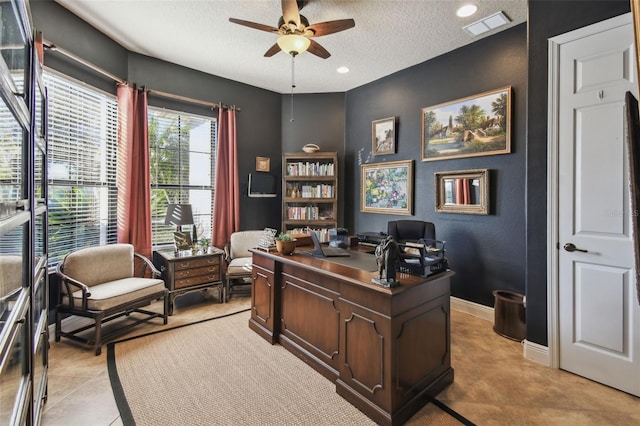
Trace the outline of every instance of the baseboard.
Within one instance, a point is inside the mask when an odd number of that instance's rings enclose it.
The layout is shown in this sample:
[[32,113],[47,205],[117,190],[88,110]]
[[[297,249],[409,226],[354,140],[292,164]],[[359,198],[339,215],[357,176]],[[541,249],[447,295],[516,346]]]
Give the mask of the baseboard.
[[488,321],[493,322],[494,320],[494,309],[490,307],[476,303],[454,297],[450,297],[450,301],[451,309],[460,312],[466,313],[475,317]]
[[531,342],[525,339],[523,342],[523,355],[525,359],[548,366],[551,366],[551,360],[549,350],[550,349],[546,346]]
[[[494,308],[454,297],[450,297],[450,303],[451,309],[456,311],[465,313],[473,316],[494,323]],[[528,360],[548,366],[551,366],[550,356],[548,347],[525,340],[522,342],[523,346],[523,357]]]

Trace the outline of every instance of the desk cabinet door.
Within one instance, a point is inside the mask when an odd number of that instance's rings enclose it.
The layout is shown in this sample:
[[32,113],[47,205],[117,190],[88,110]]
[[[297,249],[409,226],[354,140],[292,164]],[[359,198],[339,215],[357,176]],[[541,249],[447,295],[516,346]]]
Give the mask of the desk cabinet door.
[[393,368],[391,364],[391,332],[389,318],[342,299],[339,305],[342,317],[340,335],[342,352],[340,358],[340,378],[350,387],[387,411],[391,409],[391,372]]
[[304,270],[284,265],[281,281],[281,313],[280,336],[288,339],[307,355],[310,354],[311,362],[318,363],[316,368],[326,370],[323,374],[328,377],[337,377],[340,333],[340,312],[337,308],[339,296],[337,289],[339,284],[330,278],[325,278],[322,283],[314,283],[309,280],[314,278],[308,276],[306,280],[296,277],[304,277]]
[[[257,260],[258,264],[253,263],[252,280],[251,321],[261,329],[260,333],[272,343],[275,343],[279,330],[275,320],[276,316],[276,305],[275,301],[279,294],[276,284],[273,269],[273,261],[270,266],[268,261],[261,258]],[[256,255],[253,260],[256,261]]]

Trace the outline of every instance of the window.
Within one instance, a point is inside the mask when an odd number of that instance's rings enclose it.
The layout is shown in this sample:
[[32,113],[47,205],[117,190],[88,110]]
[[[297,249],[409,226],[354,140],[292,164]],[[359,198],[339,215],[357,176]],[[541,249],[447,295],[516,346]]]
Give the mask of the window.
[[116,97],[50,70],[46,70],[44,76],[49,95],[48,114],[49,147],[48,166],[49,203],[49,264],[54,265],[60,262],[67,253],[83,247],[116,243],[116,202],[117,196],[116,181],[117,103]]
[[198,238],[206,237],[210,239],[214,195],[216,132],[217,121],[212,118],[157,108],[149,107],[148,112],[151,176],[152,241],[154,246],[172,243],[174,227],[164,224],[167,205],[171,203],[191,204]]

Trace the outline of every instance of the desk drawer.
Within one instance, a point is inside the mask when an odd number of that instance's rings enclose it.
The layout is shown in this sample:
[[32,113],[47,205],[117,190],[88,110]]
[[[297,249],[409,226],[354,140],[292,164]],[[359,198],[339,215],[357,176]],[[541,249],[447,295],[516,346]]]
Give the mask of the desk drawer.
[[180,260],[175,262],[175,270],[177,271],[215,265],[220,265],[220,256],[213,256],[205,258]]
[[220,276],[219,272],[214,274],[204,275],[198,276],[182,279],[175,279],[175,289],[177,289],[194,286],[202,284],[210,283],[220,281]]

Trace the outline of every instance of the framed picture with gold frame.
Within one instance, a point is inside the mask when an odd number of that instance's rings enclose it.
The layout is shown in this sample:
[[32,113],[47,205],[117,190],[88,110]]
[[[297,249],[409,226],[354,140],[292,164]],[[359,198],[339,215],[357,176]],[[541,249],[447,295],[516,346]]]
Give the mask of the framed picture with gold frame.
[[427,161],[511,153],[511,86],[494,90],[422,109],[422,161]]
[[385,119],[376,120],[372,122],[372,152],[375,157],[377,155],[396,154],[396,130],[395,132],[396,117],[383,118]]
[[413,211],[413,160],[390,162],[361,164],[361,212],[406,215],[411,215]]
[[489,215],[489,169],[474,169],[472,170],[447,171],[435,172],[435,212],[454,213]]
[[270,170],[270,158],[266,157],[256,157],[256,171],[263,172],[269,172]]

